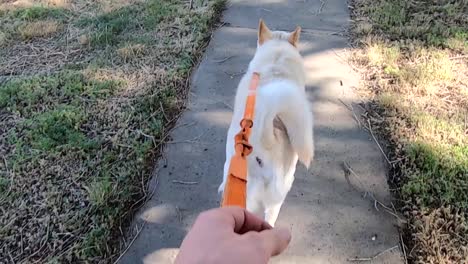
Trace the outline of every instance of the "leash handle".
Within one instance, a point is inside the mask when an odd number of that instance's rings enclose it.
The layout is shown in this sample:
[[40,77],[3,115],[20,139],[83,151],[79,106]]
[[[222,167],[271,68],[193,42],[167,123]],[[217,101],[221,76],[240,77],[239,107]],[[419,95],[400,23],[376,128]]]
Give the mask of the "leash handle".
[[249,143],[249,139],[253,125],[254,114],[256,98],[256,92],[259,82],[260,75],[254,71],[250,84],[243,118],[240,123],[241,130],[235,137],[235,155],[231,158],[226,185],[223,194],[223,199],[220,207],[231,206],[238,206],[246,209],[246,195],[247,173],[248,164],[247,163],[247,156],[252,152],[253,148]]

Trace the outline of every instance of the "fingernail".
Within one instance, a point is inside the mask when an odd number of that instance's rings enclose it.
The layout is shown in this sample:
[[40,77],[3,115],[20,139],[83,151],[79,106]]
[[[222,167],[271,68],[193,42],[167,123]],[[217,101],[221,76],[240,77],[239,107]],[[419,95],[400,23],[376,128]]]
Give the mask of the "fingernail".
[[276,228],[277,230],[278,235],[284,240],[288,241],[288,243],[291,239],[291,233],[288,228],[278,227],[280,228]]

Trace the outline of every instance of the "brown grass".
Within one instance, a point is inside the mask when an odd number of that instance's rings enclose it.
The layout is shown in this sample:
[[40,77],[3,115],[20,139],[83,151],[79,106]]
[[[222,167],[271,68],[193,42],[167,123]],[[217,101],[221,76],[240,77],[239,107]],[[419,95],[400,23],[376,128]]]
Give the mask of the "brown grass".
[[409,218],[403,230],[410,262],[419,264],[426,263],[468,263],[468,234],[467,230],[468,198],[467,190],[468,154],[468,20],[466,13],[466,4],[459,0],[442,1],[368,0],[354,0],[352,11],[353,24],[351,29],[354,49],[350,58],[351,63],[362,72],[363,81],[359,91],[366,100],[367,117],[387,148],[387,155],[392,161],[389,176],[399,202],[400,210]]
[[35,38],[44,37],[49,37],[56,33],[61,29],[61,25],[56,21],[50,20],[43,20],[45,21],[40,21],[30,22],[26,23],[18,28],[18,31],[23,39],[27,39],[27,40]]
[[7,41],[7,37],[6,33],[5,33],[1,31],[0,32],[0,47],[1,47],[5,45],[6,45]]
[[466,247],[466,238],[468,231],[467,218],[457,210],[449,207],[443,207],[433,210],[418,210],[416,207],[415,210],[407,210],[414,213],[409,217],[416,219],[413,223],[411,231],[413,232],[412,238],[415,242],[415,246],[410,253],[414,264],[439,263],[466,263],[468,254],[468,247]]
[[146,46],[142,44],[129,44],[131,45],[127,45],[124,47],[117,49],[117,53],[124,61],[128,61],[132,59],[135,59],[144,55],[145,53]]
[[64,8],[66,8],[70,6],[70,1],[68,0],[44,0],[45,4],[52,6]]
[[[132,1],[109,11],[98,2],[70,1],[70,10],[49,9],[46,5],[34,10],[22,10],[0,18],[0,24],[7,20],[11,25],[55,19],[63,24],[63,32],[49,37],[35,37],[26,41],[12,37],[0,51],[0,232],[0,263],[109,263],[118,256],[130,240],[120,239],[133,213],[149,195],[146,184],[151,174],[153,163],[184,106],[190,72],[200,55],[219,14],[223,1],[196,2],[191,10],[185,1],[160,1],[156,0]],[[87,36],[86,41],[78,42],[80,36]]]
[[143,2],[143,0],[100,0],[98,1],[101,8],[104,13],[108,13],[126,6],[137,4]]
[[8,0],[3,3],[0,4],[0,11],[7,11],[14,10],[20,8],[24,8],[31,7],[37,5],[53,6],[54,7],[66,8],[70,7],[70,3],[69,0],[14,0],[12,1]]

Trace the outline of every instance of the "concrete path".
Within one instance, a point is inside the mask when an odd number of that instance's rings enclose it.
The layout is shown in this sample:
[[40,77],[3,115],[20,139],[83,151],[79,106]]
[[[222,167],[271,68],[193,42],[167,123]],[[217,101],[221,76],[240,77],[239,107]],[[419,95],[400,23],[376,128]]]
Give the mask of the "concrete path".
[[[349,258],[373,256],[385,252],[367,263],[403,263],[398,245],[399,237],[393,217],[382,209],[376,211],[373,201],[363,195],[366,191],[374,193],[376,198],[385,203],[390,203],[383,158],[376,144],[364,130],[360,129],[351,112],[344,105],[357,101],[350,88],[358,83],[340,54],[347,45],[347,39],[341,35],[349,22],[346,0],[231,0],[223,18],[225,25],[214,32],[213,37],[202,62],[193,77],[189,107],[179,122],[172,135],[174,143],[168,145],[164,157],[158,164],[151,184],[155,189],[155,194],[136,217],[135,222],[138,226],[144,225],[138,237],[119,263],[169,263],[174,259],[181,241],[199,212],[218,206],[217,188],[221,181],[225,156],[225,137],[230,120],[232,103],[238,82],[254,53],[256,46],[256,29],[259,18],[264,18],[270,29],[293,30],[297,24],[303,27],[300,49],[305,59],[308,77],[307,89],[315,116],[315,134],[316,158],[310,170],[299,167],[294,185],[281,211],[277,225],[290,227],[293,235],[292,243],[283,255],[274,259],[273,263],[349,263]],[[350,175],[348,183],[342,166],[343,160],[347,162],[360,179]],[[360,107],[354,107],[356,113]]]

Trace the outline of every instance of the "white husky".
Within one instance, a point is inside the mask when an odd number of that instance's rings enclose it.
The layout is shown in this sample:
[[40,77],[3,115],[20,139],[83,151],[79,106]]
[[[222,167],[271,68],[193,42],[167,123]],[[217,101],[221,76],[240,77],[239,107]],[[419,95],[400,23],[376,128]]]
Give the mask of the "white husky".
[[305,73],[301,56],[297,48],[301,28],[297,27],[294,32],[270,31],[261,19],[259,25],[257,50],[246,73],[240,81],[237,91],[232,121],[227,134],[226,153],[226,161],[224,167],[224,179],[218,190],[222,192],[226,183],[231,157],[235,154],[234,143],[234,137],[240,130],[240,122],[243,118],[246,100],[250,81],[254,72],[259,72],[260,78],[257,94],[253,126],[250,141],[254,151],[248,157],[247,200],[247,209],[266,220],[270,225],[274,226],[282,204],[293,183],[296,166],[298,159],[308,168],[314,154],[313,133],[313,119],[305,91]]

